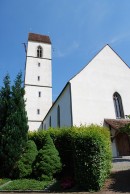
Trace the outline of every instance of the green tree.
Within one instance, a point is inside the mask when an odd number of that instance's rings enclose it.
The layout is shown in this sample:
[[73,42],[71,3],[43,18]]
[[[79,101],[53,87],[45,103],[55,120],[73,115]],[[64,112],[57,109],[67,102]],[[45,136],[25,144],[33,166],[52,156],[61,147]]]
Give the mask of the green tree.
[[36,158],[36,159],[33,170],[34,170],[34,174],[37,179],[42,180],[51,180],[55,174],[60,172],[62,168],[62,165],[60,159],[59,154],[49,134],[47,134],[45,138],[45,144],[42,149],[40,149]]
[[5,152],[5,147],[6,143],[5,138],[5,129],[6,131],[5,127],[7,120],[8,116],[9,117],[11,110],[11,94],[10,81],[10,77],[8,74],[4,77],[3,82],[3,86],[0,91],[0,175],[2,176],[4,173],[4,167],[3,169],[4,163],[7,159],[7,154],[9,154]]
[[27,141],[27,137],[28,127],[27,122],[28,122],[27,118],[27,114],[25,110],[25,105],[24,94],[25,94],[23,85],[22,84],[22,75],[20,72],[17,76],[11,91],[10,99],[8,102],[10,110],[8,115],[7,115],[5,124],[3,127],[2,131],[3,139],[2,139],[4,147],[3,146],[3,151],[5,159],[4,159],[3,163],[4,163],[2,167],[3,167],[4,173],[7,176],[12,176],[12,174],[11,174],[16,162],[19,158]]

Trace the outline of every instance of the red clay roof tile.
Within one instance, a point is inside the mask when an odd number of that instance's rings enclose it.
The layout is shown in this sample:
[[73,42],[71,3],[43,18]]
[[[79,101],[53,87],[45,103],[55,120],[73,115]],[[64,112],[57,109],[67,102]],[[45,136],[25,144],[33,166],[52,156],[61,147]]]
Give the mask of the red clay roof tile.
[[49,36],[37,34],[31,33],[29,33],[28,37],[28,41],[42,42],[44,43],[51,44],[51,42]]

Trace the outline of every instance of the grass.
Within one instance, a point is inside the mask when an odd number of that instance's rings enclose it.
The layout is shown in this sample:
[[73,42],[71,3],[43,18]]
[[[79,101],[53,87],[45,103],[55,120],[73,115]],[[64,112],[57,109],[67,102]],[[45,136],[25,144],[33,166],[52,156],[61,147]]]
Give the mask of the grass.
[[9,179],[0,179],[0,186],[6,183],[7,182],[11,180]]
[[51,182],[49,181],[39,181],[32,179],[20,179],[16,180],[13,180],[8,184],[4,186],[1,187],[0,185],[0,190],[44,190],[47,186],[51,184]]

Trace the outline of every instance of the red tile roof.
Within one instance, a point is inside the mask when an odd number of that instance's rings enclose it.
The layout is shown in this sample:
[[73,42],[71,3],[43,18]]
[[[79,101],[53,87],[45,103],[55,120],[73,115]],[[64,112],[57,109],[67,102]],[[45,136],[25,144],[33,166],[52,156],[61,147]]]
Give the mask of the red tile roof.
[[37,34],[31,33],[29,33],[28,40],[29,41],[41,42],[49,44],[51,44],[51,42],[49,36]]
[[125,126],[125,125],[130,123],[130,119],[104,119],[105,122],[113,128],[115,129],[119,129]]

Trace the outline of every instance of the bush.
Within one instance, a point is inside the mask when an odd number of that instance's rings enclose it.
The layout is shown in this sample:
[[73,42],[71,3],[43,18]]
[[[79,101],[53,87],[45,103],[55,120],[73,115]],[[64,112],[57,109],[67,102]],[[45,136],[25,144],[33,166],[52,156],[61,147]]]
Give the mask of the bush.
[[[37,143],[39,147],[45,143],[45,138],[46,134],[50,134],[58,151],[61,158],[63,168],[61,174],[62,178],[71,177],[73,180],[73,176],[78,185],[88,190],[99,190],[103,185],[105,180],[110,173],[112,156],[111,149],[110,133],[109,133],[108,129],[103,127],[91,125],[91,126],[72,127],[68,128],[54,129],[50,129],[46,131],[38,132],[29,137],[34,138]],[[42,150],[41,153],[41,159],[42,157]],[[40,157],[39,160],[40,162]]]
[[31,175],[32,171],[32,165],[35,160],[36,157],[38,153],[36,145],[34,142],[35,141],[29,140],[27,143],[27,144],[24,151],[16,165],[14,173],[14,176],[18,178],[22,178],[29,177]]
[[29,139],[34,141],[36,145],[38,150],[42,149],[42,148],[45,143],[45,137],[47,133],[47,131],[43,130],[39,130],[41,131],[32,131],[34,132],[30,131],[32,132],[29,131],[28,136]]
[[62,128],[62,130],[58,128],[50,128],[49,130],[45,130],[39,131],[29,132],[29,139],[33,140],[36,143],[38,150],[43,148],[43,147],[45,144],[45,137],[48,133],[50,135],[53,140],[54,143],[57,150],[58,150],[60,158],[61,158],[62,166],[62,172],[59,174],[62,176],[73,176],[74,172],[73,158],[71,142],[70,134],[71,128]]
[[60,160],[59,154],[49,134],[46,134],[45,139],[45,143],[42,149],[40,149],[36,158],[36,160],[34,164],[33,170],[35,177],[39,180],[52,180],[52,179],[55,174],[60,172],[62,167]]
[[63,166],[62,169],[61,176],[65,178],[69,176],[69,177],[73,177],[74,175],[74,165],[72,148],[71,141],[71,135],[70,137],[71,131],[71,127],[66,127],[68,128],[56,129],[52,129],[52,128],[48,130],[48,132],[54,141],[56,147],[59,152],[60,158],[61,158],[62,166]]
[[75,177],[76,181],[79,185],[80,186],[89,191],[90,190],[99,190],[103,185],[106,179],[110,172],[111,166],[111,162],[112,158],[110,142],[110,135],[107,129],[99,126],[97,126],[91,125],[93,126],[86,127],[82,126],[79,128],[73,128],[71,134],[73,150],[74,161],[74,165]]

